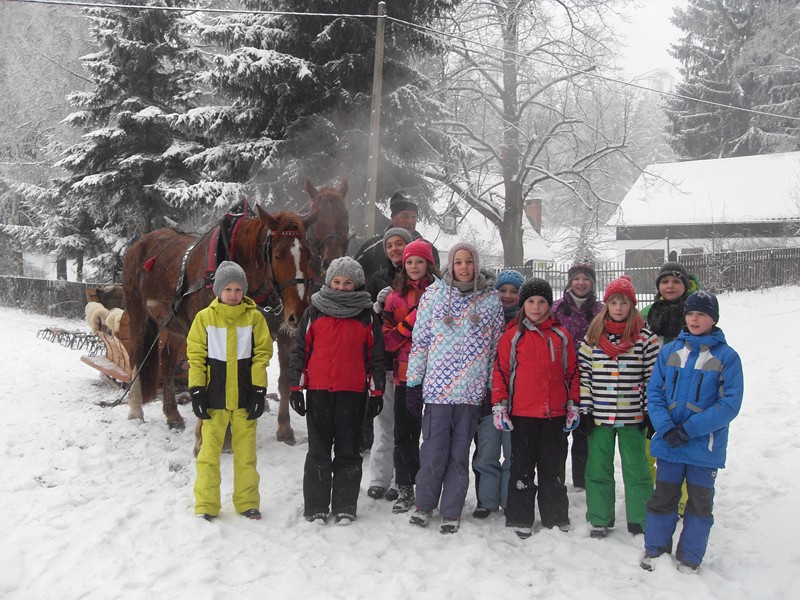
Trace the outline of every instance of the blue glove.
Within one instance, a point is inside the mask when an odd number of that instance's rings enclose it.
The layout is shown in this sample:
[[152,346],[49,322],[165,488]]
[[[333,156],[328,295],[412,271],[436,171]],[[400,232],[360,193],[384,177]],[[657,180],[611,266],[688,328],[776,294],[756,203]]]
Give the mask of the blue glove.
[[677,448],[683,446],[689,439],[689,437],[685,431],[683,425],[669,430],[662,436],[665,442],[672,448]]
[[409,413],[414,417],[419,418],[422,416],[423,404],[422,385],[414,385],[406,388],[406,406]]

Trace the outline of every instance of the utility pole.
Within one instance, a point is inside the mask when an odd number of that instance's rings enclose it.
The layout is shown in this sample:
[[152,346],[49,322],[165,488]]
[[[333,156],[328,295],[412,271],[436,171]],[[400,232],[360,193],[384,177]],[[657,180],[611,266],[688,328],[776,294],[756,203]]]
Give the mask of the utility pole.
[[382,82],[382,75],[384,51],[384,34],[386,7],[385,1],[381,1],[378,5],[378,17],[376,21],[376,37],[372,97],[372,106],[370,128],[368,174],[365,220],[365,236],[367,240],[374,235],[377,188],[377,181],[380,146],[379,142],[380,136],[380,121]]

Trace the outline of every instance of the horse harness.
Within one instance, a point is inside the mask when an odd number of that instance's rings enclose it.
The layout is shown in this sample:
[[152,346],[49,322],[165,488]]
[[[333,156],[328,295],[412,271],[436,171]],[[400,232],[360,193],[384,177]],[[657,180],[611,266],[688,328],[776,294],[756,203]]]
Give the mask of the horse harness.
[[[202,288],[213,289],[214,277],[219,263],[225,260],[234,260],[236,239],[239,227],[249,215],[245,204],[244,212],[227,213],[221,222],[188,247],[182,257],[180,271],[176,287],[176,296],[172,306],[171,314],[167,321],[177,313],[184,298],[198,291]],[[248,295],[261,307],[265,313],[279,315],[284,311],[280,294],[288,287],[301,284],[308,285],[309,281],[301,278],[290,279],[280,284],[275,281],[272,265],[272,237],[301,237],[301,231],[278,231],[268,230],[266,235],[260,246],[259,256],[264,263],[266,271],[264,281],[260,287]],[[208,253],[208,260],[203,279],[184,290],[186,270],[191,253],[197,244],[201,242],[207,235],[211,235]]]

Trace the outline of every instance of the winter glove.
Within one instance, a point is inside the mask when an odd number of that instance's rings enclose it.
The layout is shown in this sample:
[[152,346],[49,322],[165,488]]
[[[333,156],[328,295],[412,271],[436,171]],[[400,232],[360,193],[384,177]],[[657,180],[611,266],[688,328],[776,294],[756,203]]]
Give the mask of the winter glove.
[[247,420],[254,420],[259,418],[264,412],[266,404],[266,388],[262,387],[256,387],[252,389],[249,399]]
[[206,389],[203,387],[192,387],[189,391],[191,399],[193,412],[198,418],[206,420],[211,418],[210,414],[207,412],[208,404],[208,398]]
[[682,446],[689,440],[689,436],[685,432],[683,425],[677,427],[669,430],[662,436],[665,442],[672,448],[677,448]]
[[503,431],[510,431],[514,428],[508,412],[507,406],[504,404],[497,404],[492,407],[493,419],[493,423],[496,429]]
[[379,415],[383,409],[383,397],[378,395],[370,395],[368,399],[367,410],[367,415],[366,415],[368,419],[373,419]]
[[417,311],[416,306],[407,314],[403,320],[407,325],[409,330],[413,329],[417,316]]
[[422,385],[412,386],[406,388],[406,406],[409,413],[416,418],[420,418],[422,415],[423,406]]
[[646,435],[647,439],[652,439],[652,437],[654,432],[652,424],[647,413],[644,414],[644,419],[639,425],[640,429],[644,431]]
[[580,420],[578,427],[581,432],[587,437],[590,435],[592,430],[595,425],[592,413],[589,412],[584,414]]
[[378,293],[377,298],[373,306],[373,310],[376,314],[381,315],[384,309],[386,300],[389,294],[392,290],[391,286],[387,286]]
[[304,396],[302,391],[290,391],[289,401],[291,408],[301,417],[306,415],[306,408]]
[[574,406],[574,404],[569,404],[567,407],[566,421],[566,425],[563,429],[564,432],[570,432],[576,429],[579,425],[581,420],[577,407]]

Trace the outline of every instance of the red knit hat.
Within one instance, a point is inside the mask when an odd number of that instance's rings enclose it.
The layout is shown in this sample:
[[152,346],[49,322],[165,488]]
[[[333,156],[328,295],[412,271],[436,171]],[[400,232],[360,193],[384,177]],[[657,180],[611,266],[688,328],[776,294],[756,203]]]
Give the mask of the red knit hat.
[[430,243],[422,239],[418,239],[406,245],[403,254],[403,265],[409,256],[416,256],[424,258],[429,263],[434,264],[433,252]]
[[604,296],[604,302],[608,302],[610,297],[615,294],[620,294],[628,298],[635,305],[637,302],[635,289],[631,280],[627,275],[624,275],[610,282],[605,291]]

